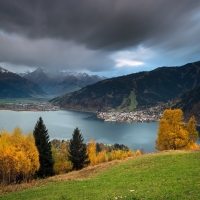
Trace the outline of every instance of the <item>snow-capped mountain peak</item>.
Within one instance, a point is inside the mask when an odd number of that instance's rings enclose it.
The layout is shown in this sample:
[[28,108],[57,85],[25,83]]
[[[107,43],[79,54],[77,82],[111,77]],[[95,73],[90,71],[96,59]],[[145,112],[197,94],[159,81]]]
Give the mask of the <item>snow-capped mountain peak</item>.
[[0,73],[9,73],[11,72],[1,67],[0,68]]
[[21,73],[16,73],[19,75],[22,77],[23,77],[31,73],[31,71],[29,70],[26,71]]
[[90,85],[95,83],[104,79],[96,75],[88,75],[87,73],[83,72],[84,73],[79,72],[69,71],[54,70],[42,68],[39,68],[34,71],[23,76],[23,77],[36,83],[43,88],[43,90],[47,93],[51,95],[59,95],[74,91],[82,88],[86,86],[86,85]]

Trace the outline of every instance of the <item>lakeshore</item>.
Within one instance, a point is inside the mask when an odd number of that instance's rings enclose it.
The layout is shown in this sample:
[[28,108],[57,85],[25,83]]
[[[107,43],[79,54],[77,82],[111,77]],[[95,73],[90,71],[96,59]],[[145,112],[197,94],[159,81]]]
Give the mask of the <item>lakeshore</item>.
[[[101,119],[107,122],[130,123],[137,122],[157,122],[162,116],[162,115],[164,108],[164,107],[160,105],[154,107],[142,109],[143,110],[138,110],[130,112],[118,112],[114,110],[113,110],[106,112],[95,112],[72,110],[67,110],[70,111],[83,112],[92,113],[96,115],[98,119]],[[23,111],[31,111],[35,112],[40,111],[55,111],[64,110],[59,107],[60,106],[55,106],[48,102],[43,102],[25,103],[21,103],[17,102],[19,103],[8,103],[0,104],[0,110],[4,110]]]
[[5,110],[22,111],[56,111],[60,110],[60,107],[59,106],[55,106],[48,102],[38,102],[34,103],[8,103],[0,104],[0,110]]
[[17,126],[20,127],[23,133],[27,134],[33,131],[36,123],[41,116],[48,131],[50,140],[56,139],[63,140],[69,140],[72,136],[73,131],[77,127],[79,128],[84,138],[85,144],[89,142],[91,138],[94,138],[95,142],[106,144],[123,144],[134,150],[142,149],[146,152],[150,152],[155,151],[155,138],[157,137],[156,133],[158,128],[158,122],[142,123],[106,123],[102,120],[97,119],[96,114],[89,113],[83,112],[78,112],[62,110],[56,111],[22,111],[0,110],[0,129],[12,132]]

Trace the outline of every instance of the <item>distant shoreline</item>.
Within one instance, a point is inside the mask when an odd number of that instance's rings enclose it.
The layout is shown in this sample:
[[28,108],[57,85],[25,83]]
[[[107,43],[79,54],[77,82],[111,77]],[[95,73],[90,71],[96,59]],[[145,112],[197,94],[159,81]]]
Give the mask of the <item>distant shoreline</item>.
[[[128,122],[124,121],[126,122],[110,121],[106,121],[103,119],[97,117],[98,113],[97,111],[80,110],[74,109],[69,109],[61,108],[58,110],[46,110],[30,109],[12,109],[0,108],[0,111],[5,111],[3,110],[7,111],[8,110],[18,112],[22,111],[33,112],[42,112],[57,111],[69,111],[76,112],[89,113],[95,115],[97,118],[98,119],[102,120],[106,123],[113,123],[111,122],[120,123],[130,123]],[[130,122],[132,123],[136,123],[141,122],[141,123],[145,122],[149,123],[150,122],[159,122],[157,121],[136,121],[134,122]],[[200,123],[199,123],[195,126],[200,127]]]
[[60,110],[71,111],[78,112],[82,112],[94,114],[98,114],[98,112],[96,111],[82,110],[72,109],[60,108]]
[[8,110],[13,111],[17,111],[15,112],[20,111],[18,112],[23,111],[38,112],[42,112],[55,111],[53,110],[44,110],[30,109],[12,109],[0,108],[0,111],[7,111]]

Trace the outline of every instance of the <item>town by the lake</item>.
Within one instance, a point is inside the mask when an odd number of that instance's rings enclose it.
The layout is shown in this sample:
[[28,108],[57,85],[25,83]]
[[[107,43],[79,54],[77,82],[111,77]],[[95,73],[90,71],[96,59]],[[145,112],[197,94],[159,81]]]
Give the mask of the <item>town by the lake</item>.
[[[107,112],[100,112],[96,113],[97,117],[97,118],[102,119],[106,122],[130,123],[137,122],[154,122],[159,120],[162,116],[163,111],[166,107],[163,105],[159,105],[154,107],[139,109],[141,110],[137,110],[130,112],[118,112],[114,110],[111,110]],[[4,109],[8,110],[21,111],[57,111],[62,109],[59,106],[55,106],[48,102],[38,102],[36,103],[5,103],[0,105],[0,109],[2,110]]]
[[144,122],[154,122],[159,120],[162,116],[163,110],[164,110],[164,106],[162,105],[158,105],[160,106],[156,106],[139,110],[134,111],[130,112],[117,112],[113,110],[114,111],[106,112],[100,112],[96,115],[99,119],[103,119],[106,122],[116,122],[121,123]]

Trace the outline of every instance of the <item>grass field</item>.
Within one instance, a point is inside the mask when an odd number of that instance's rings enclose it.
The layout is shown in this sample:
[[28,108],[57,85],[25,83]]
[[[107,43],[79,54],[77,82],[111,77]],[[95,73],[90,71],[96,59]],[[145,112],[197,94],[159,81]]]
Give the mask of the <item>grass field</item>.
[[[62,200],[80,200],[84,199],[91,200],[124,199],[141,200],[150,199],[154,200],[161,199],[177,199],[184,200],[185,199],[200,200],[200,152],[182,151],[171,151],[169,152],[157,153],[149,155],[144,155],[103,169],[96,173],[91,178],[87,175],[78,177],[76,175],[84,172],[72,172],[58,177],[63,177],[62,181],[58,181],[58,179],[52,179],[53,182],[36,187],[0,195],[0,199],[11,200],[9,199],[27,200],[31,199],[40,200],[49,199]],[[66,176],[71,176],[67,181],[64,177]],[[93,168],[83,169],[88,171]]]
[[123,111],[128,112],[133,111],[136,107],[138,103],[137,104],[136,96],[134,92],[135,91],[131,91],[131,93],[128,98],[124,98],[122,103],[116,110],[119,112]]

